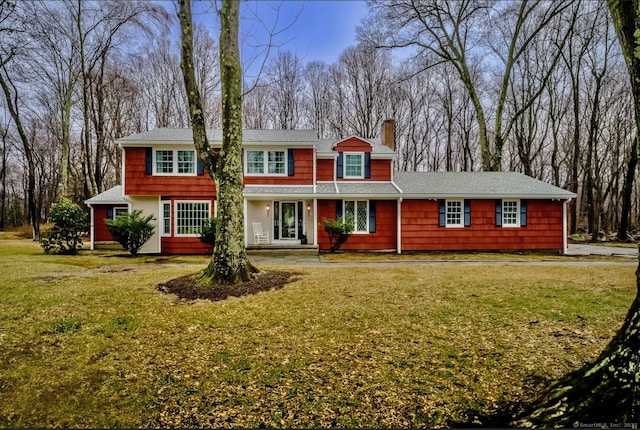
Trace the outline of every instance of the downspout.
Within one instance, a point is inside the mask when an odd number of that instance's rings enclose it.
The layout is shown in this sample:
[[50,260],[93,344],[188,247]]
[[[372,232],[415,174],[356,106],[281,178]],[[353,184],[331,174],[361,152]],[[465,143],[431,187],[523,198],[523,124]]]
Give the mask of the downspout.
[[402,249],[402,218],[401,207],[403,199],[401,196],[397,201],[397,253],[401,255]]
[[248,211],[248,202],[246,197],[244,197],[243,200],[243,204],[244,208],[243,213],[244,236],[245,240],[245,250],[247,247],[249,242],[248,239],[248,221],[247,217]]
[[567,227],[568,229],[567,218],[567,209],[568,203],[573,199],[569,198],[563,202],[563,254],[566,254],[568,250],[568,234]]
[[92,205],[88,205],[90,209],[90,250],[94,250],[95,248],[95,244],[94,231],[95,227],[94,218],[94,208]]

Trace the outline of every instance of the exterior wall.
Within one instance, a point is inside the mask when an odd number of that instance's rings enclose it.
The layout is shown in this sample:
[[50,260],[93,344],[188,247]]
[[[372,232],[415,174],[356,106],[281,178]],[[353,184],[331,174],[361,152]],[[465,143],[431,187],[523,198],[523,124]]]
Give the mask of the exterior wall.
[[[254,245],[253,222],[262,222],[263,231],[269,233],[269,238],[270,244],[274,239],[274,200],[255,200],[247,201],[247,208],[246,245]],[[313,244],[315,230],[313,227],[313,200],[303,200],[303,233],[306,233],[308,244]],[[297,202],[301,199],[288,199],[284,197],[276,201],[286,201]],[[268,215],[266,209],[267,204],[270,208]],[[308,206],[311,210],[306,210]]]
[[[189,237],[175,236],[175,201],[209,201],[211,210],[211,216],[215,216],[216,205],[214,199],[195,198],[188,195],[179,195],[171,197],[171,236],[161,236],[161,252],[164,254],[212,254],[213,250],[212,245],[201,242],[199,237]],[[157,232],[161,227],[161,217],[156,216]],[[164,198],[164,201],[169,200]]]
[[391,181],[391,164],[392,160],[377,160],[373,159],[375,160],[371,160],[371,178],[366,180],[377,181]]
[[153,197],[130,197],[132,211],[137,210],[142,210],[141,216],[146,216],[150,214],[154,216],[155,222],[154,234],[142,247],[139,252],[141,254],[160,253],[160,247],[159,222],[160,218],[159,213],[159,196]]
[[244,177],[244,185],[309,185],[313,184],[313,149],[299,148],[293,150],[294,154],[294,175],[276,176],[263,175],[247,176]]
[[317,181],[334,181],[334,170],[337,162],[333,159],[317,159]]
[[438,202],[434,200],[403,200],[402,205],[402,251],[437,250],[563,250],[563,201],[527,200],[527,227],[495,227],[495,200],[471,200],[471,226],[458,228],[438,227]]
[[355,137],[350,138],[345,140],[336,145],[334,149],[337,152],[371,152],[371,145],[364,141]]
[[216,196],[215,186],[206,171],[204,175],[177,176],[151,175],[145,175],[145,154],[146,148],[140,148],[126,147],[124,159],[125,165],[124,194],[131,196],[149,196],[172,195],[178,193],[184,196],[194,197],[211,196]]
[[[94,232],[94,241],[98,242],[103,241],[113,241],[114,239],[109,231],[105,221],[108,217],[108,213],[109,209],[114,207],[117,205],[93,205],[94,213],[94,226],[93,224]],[[125,205],[119,205],[119,208]]]
[[[397,219],[396,215],[397,205],[397,200],[376,200],[376,232],[372,233],[352,234],[350,237],[340,249],[345,250],[392,250],[396,249],[397,239]],[[336,219],[336,205],[343,200],[318,200],[318,216],[319,224],[317,228],[318,240],[318,245],[321,250],[330,250],[328,235],[323,229],[322,224],[322,218]]]

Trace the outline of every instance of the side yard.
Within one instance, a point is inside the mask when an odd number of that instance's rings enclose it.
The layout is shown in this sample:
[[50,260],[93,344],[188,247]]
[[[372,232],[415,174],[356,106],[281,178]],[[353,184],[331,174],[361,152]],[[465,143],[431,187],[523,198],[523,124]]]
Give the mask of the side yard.
[[406,264],[283,266],[264,267],[298,272],[294,281],[281,289],[218,302],[181,302],[156,290],[156,284],[203,269],[207,256],[126,258],[123,251],[82,252],[77,256],[45,256],[37,244],[0,233],[0,427],[337,427],[434,427],[482,420],[481,416],[533,399],[546,384],[595,357],[621,323],[635,294],[635,260],[564,262],[540,264]]

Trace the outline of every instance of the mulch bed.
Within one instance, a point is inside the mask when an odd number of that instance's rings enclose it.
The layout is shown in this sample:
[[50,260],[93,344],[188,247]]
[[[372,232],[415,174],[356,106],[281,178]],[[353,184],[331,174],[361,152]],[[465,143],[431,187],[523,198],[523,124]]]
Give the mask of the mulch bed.
[[198,284],[198,274],[187,275],[172,279],[165,283],[158,284],[158,290],[167,294],[175,294],[182,300],[190,301],[200,299],[218,301],[223,300],[229,297],[239,297],[247,295],[255,294],[259,292],[282,288],[288,283],[293,281],[293,278],[296,273],[281,271],[262,271],[256,275],[255,279],[239,284],[227,284],[223,283],[214,285],[206,286]]

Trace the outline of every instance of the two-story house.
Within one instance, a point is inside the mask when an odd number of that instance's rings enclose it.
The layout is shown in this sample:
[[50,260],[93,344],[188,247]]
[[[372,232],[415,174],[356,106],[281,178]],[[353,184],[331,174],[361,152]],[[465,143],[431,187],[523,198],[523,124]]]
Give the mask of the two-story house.
[[[302,236],[321,250],[330,248],[328,238],[322,227],[322,219],[353,216],[356,229],[342,250],[393,250],[397,252],[429,250],[545,250],[564,251],[566,247],[566,205],[574,194],[525,175],[509,172],[395,172],[394,123],[390,120],[384,123],[379,143],[354,136],[336,141],[318,140],[315,131],[270,130],[244,130],[243,137],[245,239],[249,247],[258,241],[274,246],[300,243]],[[118,143],[123,152],[122,184],[86,201],[91,209],[91,246],[111,238],[103,220],[115,217],[122,211],[141,210],[145,214],[153,214],[156,221],[155,236],[142,248],[141,253],[185,254],[190,253],[211,253],[211,246],[199,242],[199,230],[203,220],[216,215],[216,188],[197,159],[190,129],[157,129],[119,139]],[[221,146],[221,130],[210,130],[209,139],[214,148]]]

